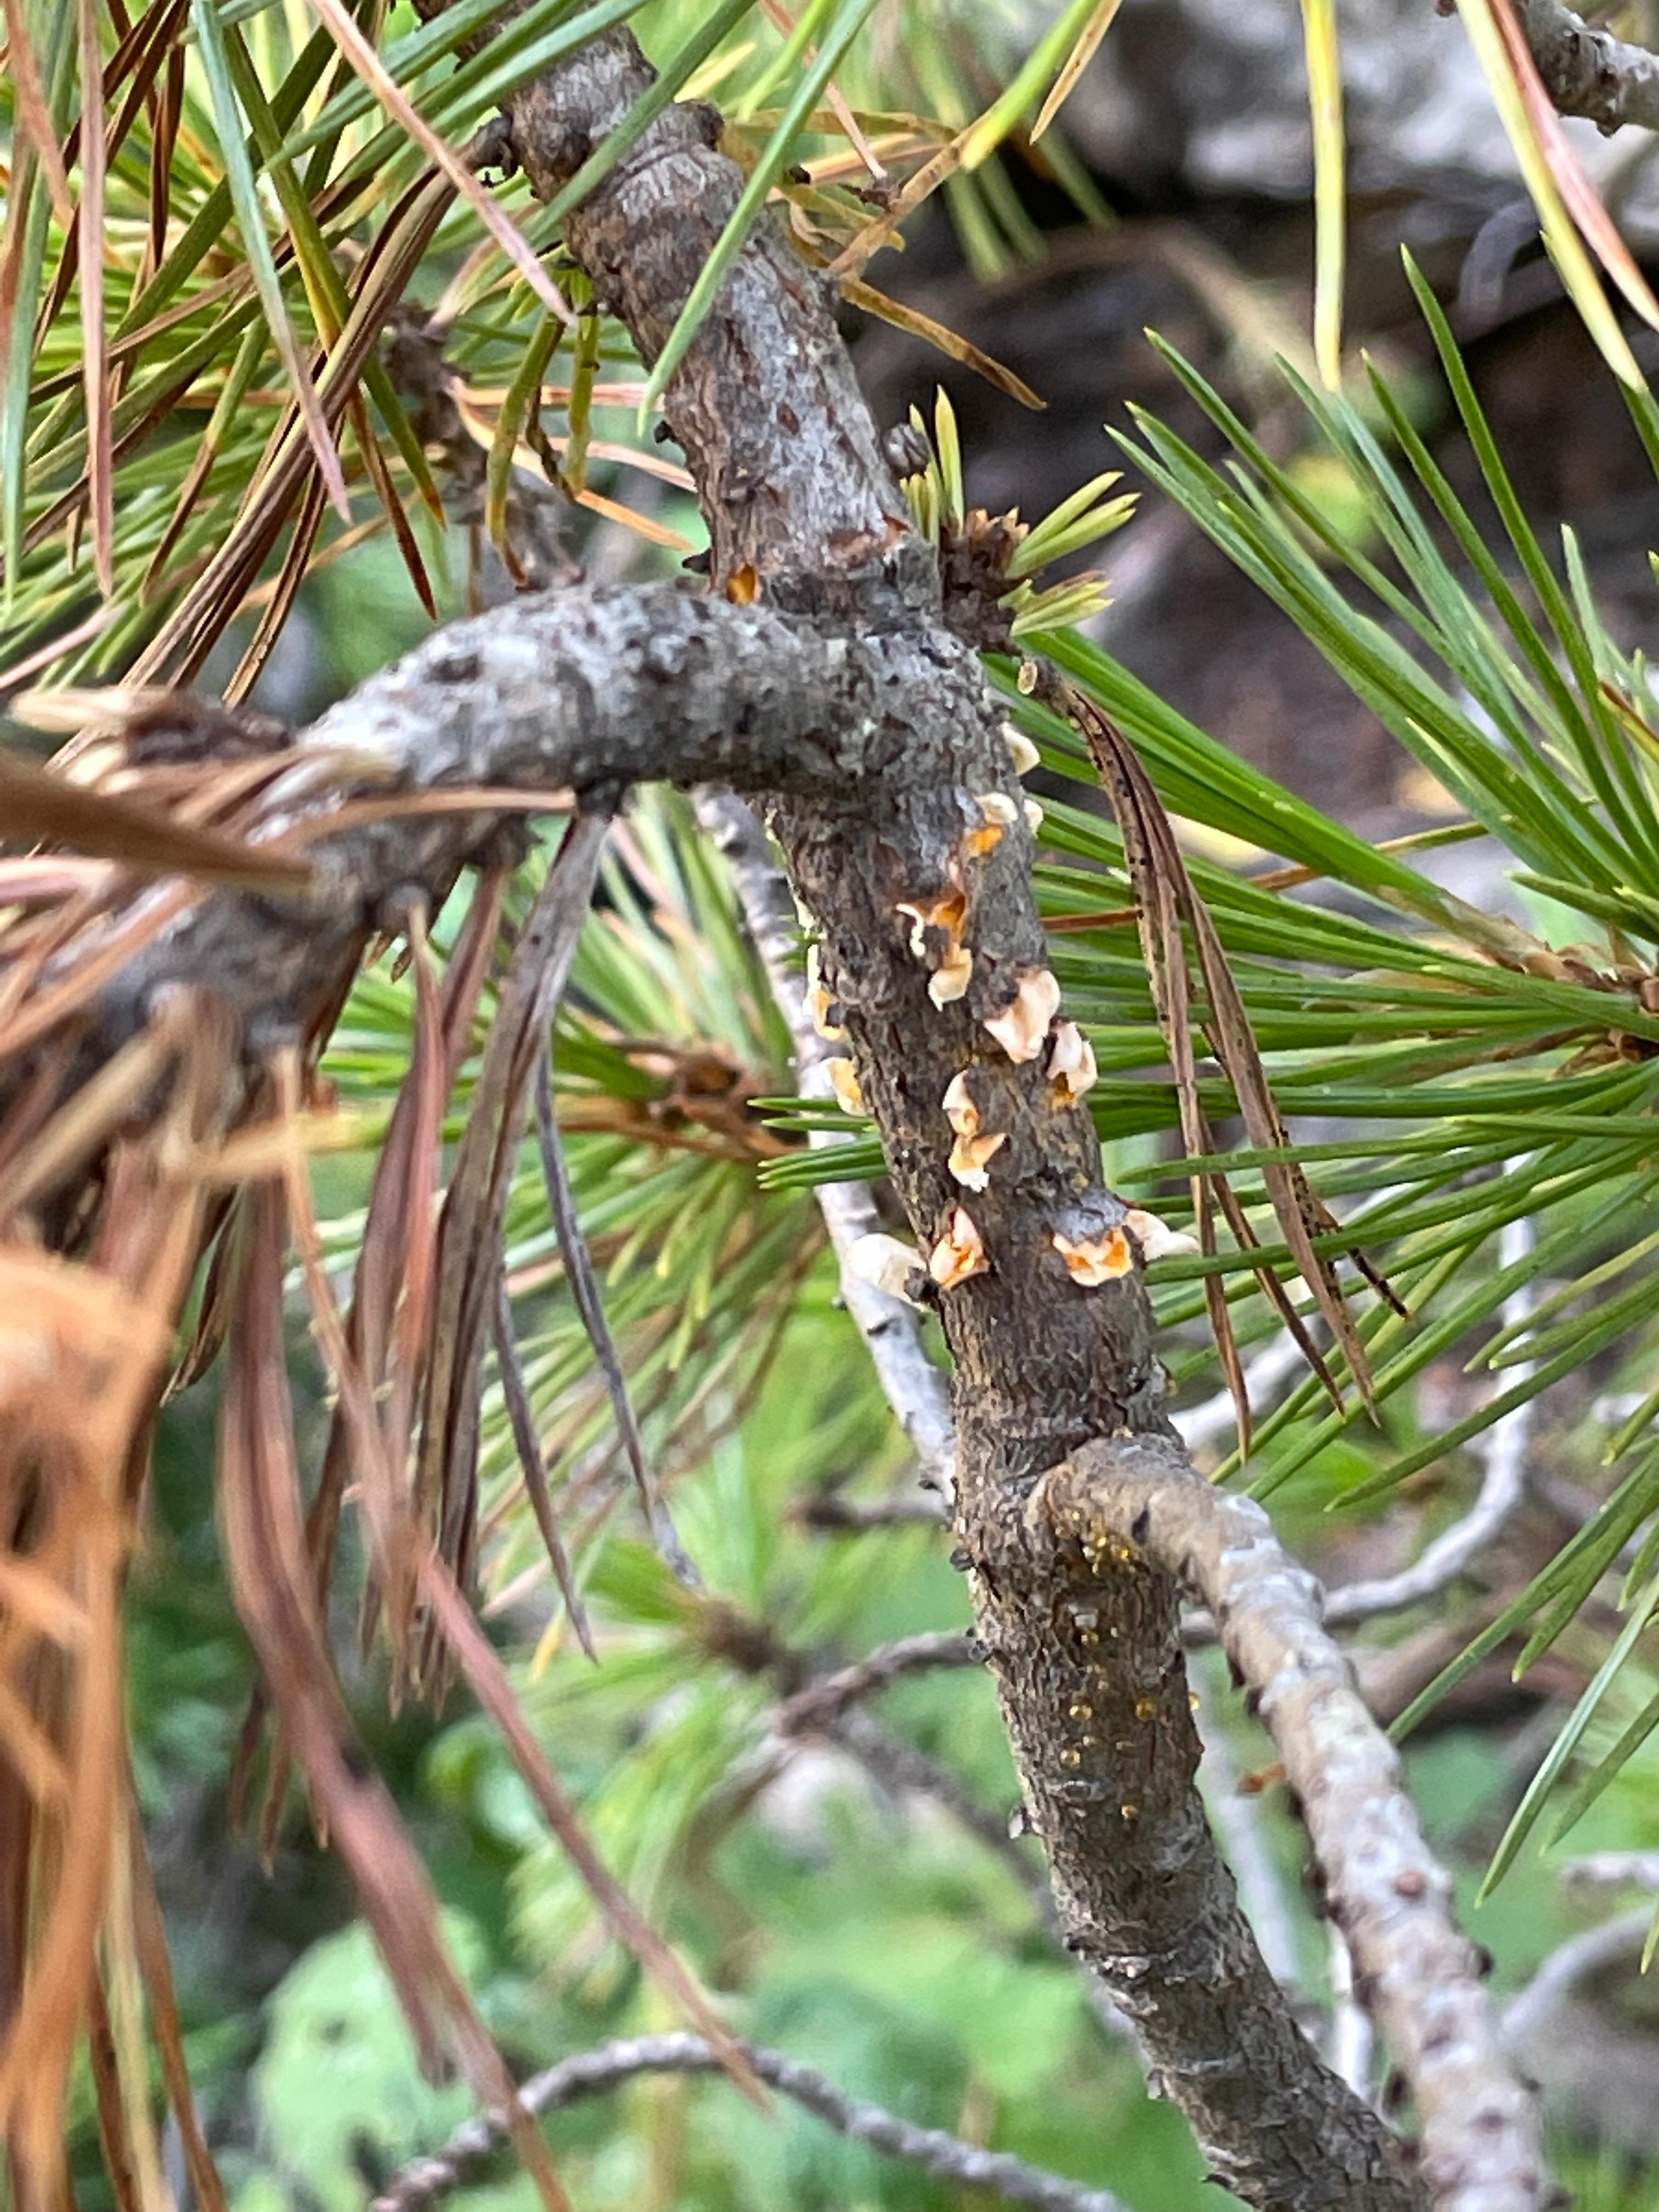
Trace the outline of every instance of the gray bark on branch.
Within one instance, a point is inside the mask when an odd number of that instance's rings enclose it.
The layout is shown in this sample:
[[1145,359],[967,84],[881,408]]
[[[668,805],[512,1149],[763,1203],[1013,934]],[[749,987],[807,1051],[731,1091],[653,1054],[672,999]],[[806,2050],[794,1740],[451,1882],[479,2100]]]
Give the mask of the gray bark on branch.
[[[1085,1588],[1105,1573],[1176,1576],[1206,1599],[1229,1656],[1273,1739],[1303,1808],[1331,1917],[1342,1932],[1354,1962],[1356,1992],[1383,2032],[1417,2105],[1422,2127],[1421,2172],[1437,2212],[1534,2212],[1542,2182],[1534,2113],[1504,2057],[1474,1948],[1454,1926],[1450,1879],[1429,1850],[1401,1780],[1399,1755],[1366,1711],[1346,1659],[1323,1627],[1317,1583],[1287,1556],[1258,1503],[1215,1488],[1191,1469],[1178,1449],[1152,1437],[1097,1442],[1048,1473],[1031,1494],[1027,1522],[1051,1544],[1057,1570]],[[1075,1763],[1081,1775],[1094,1764],[1085,1753]]]
[[[940,2130],[923,2127],[848,2094],[816,2070],[765,2047],[744,2045],[744,2054],[757,2075],[849,2139],[912,2164],[948,2182],[1044,2212],[1123,2212],[1119,2200],[1109,2192],[1073,2182],[1007,2154],[970,2144]],[[610,2093],[646,2073],[714,2074],[723,2063],[706,2039],[689,2033],[669,2033],[619,2040],[564,2061],[521,2084],[520,2101],[532,2114],[546,2115],[586,2096]],[[509,2138],[505,2125],[493,2115],[464,2124],[441,2150],[405,2167],[374,2200],[370,2212],[426,2212],[463,2185],[479,2165],[507,2147]]]
[[[313,861],[314,887],[304,898],[205,897],[119,969],[100,997],[102,1053],[125,1041],[159,990],[204,976],[241,1018],[252,1049],[295,1030],[349,978],[365,938],[413,890],[442,898],[459,868],[486,852],[502,828],[500,812],[398,813],[331,826],[349,801],[480,786],[612,798],[632,782],[657,780],[688,786],[714,777],[744,787],[853,801],[872,777],[893,791],[934,782],[947,765],[956,714],[983,712],[983,682],[970,651],[938,628],[892,629],[850,637],[762,605],[736,607],[687,583],[583,588],[524,599],[440,630],[402,661],[370,679],[295,740],[292,768],[270,787],[253,838],[283,836]],[[969,795],[957,793],[955,810],[965,822]]]
[[[882,1134],[894,1185],[925,1253],[968,1221],[986,1264],[942,1292],[941,1316],[953,1359],[958,1523],[983,1639],[990,1647],[1028,1794],[1066,1736],[1069,1699],[1048,1663],[1053,1626],[1023,1534],[1023,1497],[1045,1468],[1084,1441],[1125,1427],[1164,1432],[1164,1382],[1139,1275],[1083,1288],[1055,1243],[1108,1239],[1127,1210],[1104,1186],[1091,1119],[1047,1077],[1042,1039],[1015,1058],[987,1024],[1048,981],[1022,817],[986,855],[963,859],[976,798],[1014,787],[997,708],[987,696],[951,714],[946,744],[916,775],[915,730],[902,736],[903,785],[868,778],[854,793],[782,792],[772,817],[800,897],[821,929],[823,981],[842,1006],[861,1088]],[[1086,1850],[1067,1853],[1044,1823],[1061,1917],[1119,2003],[1132,2006],[1150,2057],[1183,2106],[1220,2178],[1249,2201],[1285,2209],[1417,2207],[1423,2195],[1376,2117],[1317,2061],[1260,1957],[1203,1816],[1170,1583],[1141,1620],[1135,1589],[1109,1589],[1100,1609],[1108,1638],[1168,1653],[1165,1729],[1135,1732],[1129,1763],[1150,1810],[1146,1831],[1130,1837],[1119,1817],[1090,1822]],[[715,584],[758,584],[773,602],[872,627],[936,620],[933,574],[880,461],[821,286],[763,222],[669,386],[665,417],[686,449],[711,526]],[[568,227],[567,241],[626,321],[644,358],[653,359],[740,189],[735,170],[679,112],[659,143],[649,133]],[[649,80],[631,38],[602,40],[509,111],[522,159],[538,191],[553,191]],[[945,1095],[958,1081],[970,1091],[983,1128],[1003,1138],[982,1193],[956,1180]],[[939,934],[911,939],[916,908],[951,916],[944,933],[972,956],[965,993],[941,1002],[928,987],[945,950]],[[1113,1974],[1110,1960],[1130,1955],[1176,1973]],[[1167,1879],[1164,1838],[1183,1860],[1184,1880]],[[1022,1573],[1032,1588],[1028,1608],[1006,1601]],[[914,725],[921,702],[894,699],[896,720]]]
[[1588,118],[1608,136],[1626,124],[1659,130],[1659,55],[1590,26],[1559,0],[1514,0],[1515,10],[1547,90],[1560,113]]
[[[943,623],[936,569],[881,461],[823,287],[768,220],[757,226],[668,386],[665,417],[688,454],[713,537],[714,597],[677,588],[571,592],[448,629],[307,732],[270,795],[264,829],[294,832],[319,863],[318,890],[303,902],[213,895],[170,921],[108,983],[82,1051],[93,1064],[122,1042],[167,982],[210,979],[240,1018],[251,1060],[290,1035],[325,1031],[371,933],[416,893],[434,903],[500,834],[500,814],[347,813],[349,797],[505,784],[611,802],[630,781],[717,781],[768,799],[796,890],[821,931],[823,981],[844,1008],[849,1049],[914,1235],[945,1279],[939,1304],[954,1368],[957,1537],[1032,1815],[1047,1848],[1061,1926],[1137,2027],[1157,2080],[1183,2107],[1220,2181],[1272,2212],[1420,2212],[1426,2193],[1389,2130],[1309,2046],[1260,1955],[1194,1787],[1199,1748],[1180,1651],[1176,1573],[1123,1551],[1083,1569],[1026,1510],[1044,1473],[1104,1436],[1141,1435],[1177,1496],[1198,1482],[1170,1437],[1150,1307],[1086,1108],[1048,1069],[1056,1005],[1002,720],[971,653]],[[648,362],[655,358],[742,189],[703,109],[672,105],[566,223],[566,241]],[[651,82],[631,35],[605,35],[510,102],[515,147],[538,193],[557,190]],[[1457,2067],[1421,2068],[1442,2141],[1484,2141],[1486,2075],[1460,2112]],[[1433,2056],[1435,1991],[1405,1982],[1378,1993],[1397,2047]],[[947,1091],[1000,1141],[982,1178],[966,1183],[954,1153]],[[1334,1836],[1332,1863],[1361,1899],[1363,1867]],[[1519,2208],[1514,2194],[1455,2199],[1458,2212]],[[1457,1984],[1458,2019],[1478,2037],[1477,2002]]]
[[970,1638],[959,1631],[922,1632],[880,1647],[864,1659],[814,1680],[781,1706],[776,1724],[784,1734],[802,1732],[826,1723],[908,1673],[937,1668],[957,1668],[981,1663],[981,1655]]

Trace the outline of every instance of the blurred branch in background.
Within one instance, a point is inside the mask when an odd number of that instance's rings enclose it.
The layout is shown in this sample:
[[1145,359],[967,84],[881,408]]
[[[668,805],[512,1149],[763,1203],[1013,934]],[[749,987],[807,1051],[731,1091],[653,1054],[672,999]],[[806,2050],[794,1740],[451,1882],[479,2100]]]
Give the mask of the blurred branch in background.
[[[837,2131],[956,2185],[983,2191],[1006,2203],[1037,2208],[1037,2212],[1124,2212],[1121,2200],[1109,2192],[1071,2183],[1010,2155],[985,2149],[847,2096],[816,2070],[767,2049],[744,2045],[744,2057],[759,2079],[800,2104]],[[625,2039],[565,2061],[520,2085],[520,2101],[532,2114],[548,2114],[581,2097],[611,2093],[641,2074],[658,2072],[705,2074],[718,2071],[721,2062],[710,2045],[696,2036],[678,2033]],[[441,2151],[416,2161],[375,2197],[371,2212],[425,2212],[465,2183],[472,2168],[500,2151],[507,2142],[506,2129],[492,2118],[465,2123]]]
[[[916,1310],[861,1277],[849,1262],[859,1240],[881,1232],[880,1218],[867,1183],[848,1181],[820,1183],[817,1199],[841,1269],[841,1295],[859,1328],[894,1417],[915,1451],[921,1477],[946,1512],[954,1496],[954,1443],[945,1376],[927,1355]],[[835,1042],[814,1018],[811,994],[795,965],[801,930],[793,892],[771,841],[754,809],[732,793],[704,788],[696,798],[698,819],[730,866],[746,927],[762,961],[794,1047],[795,1079],[802,1097],[828,1099],[835,1096],[829,1068]],[[824,1132],[814,1131],[808,1142],[819,1145],[833,1141]]]
[[1276,1743],[1309,1830],[1323,1899],[1352,1957],[1355,1980],[1412,2091],[1422,2122],[1421,2166],[1434,2203],[1453,2208],[1533,2201],[1539,2187],[1539,2155],[1529,2098],[1513,2079],[1495,2039],[1474,1948],[1457,1931],[1451,1912],[1451,1880],[1429,1851],[1402,1781],[1398,1756],[1365,1710],[1346,1660],[1320,1624],[1316,1584],[1285,1554],[1261,1505],[1206,1485],[1169,1444],[1145,1438],[1091,1445],[1042,1477],[1027,1510],[1034,1523],[1051,1528],[1057,1545],[1081,1544],[1085,1560],[1114,1542],[1196,1584],[1208,1599],[1229,1656]]

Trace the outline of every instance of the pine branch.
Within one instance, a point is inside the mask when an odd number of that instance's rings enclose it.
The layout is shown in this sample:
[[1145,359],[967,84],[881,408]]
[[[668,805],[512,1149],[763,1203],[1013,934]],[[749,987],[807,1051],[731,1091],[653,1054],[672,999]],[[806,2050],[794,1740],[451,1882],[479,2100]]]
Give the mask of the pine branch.
[[1650,130],[1659,129],[1659,55],[1592,27],[1559,0],[1514,0],[1516,12],[1546,88],[1560,113],[1591,119],[1608,136],[1627,123]]
[[989,1808],[945,1761],[934,1758],[861,1711],[845,1710],[835,1717],[813,1723],[814,1730],[849,1753],[882,1790],[896,1801],[910,1794],[927,1800],[950,1814],[960,1827],[1008,1869],[1032,1902],[1039,1923],[1051,1937],[1060,1936],[1054,1906],[1039,1863],[1018,1847],[1024,1826]]
[[[1317,1584],[1284,1553],[1261,1505],[1205,1482],[1170,1443],[1147,1437],[1095,1443],[1048,1473],[1031,1494],[1027,1521],[1051,1543],[1056,1573],[1084,1596],[1112,1566],[1133,1575],[1169,1574],[1195,1586],[1208,1602],[1229,1656],[1273,1737],[1306,1820],[1331,1918],[1342,1930],[1354,1961],[1356,1994],[1385,2034],[1417,2104],[1423,2130],[1421,2170],[1437,2212],[1534,2212],[1541,2184],[1534,2114],[1504,2057],[1474,1949],[1453,1924],[1450,1879],[1429,1851],[1401,1783],[1399,1756],[1366,1711],[1346,1658],[1322,1626]],[[1073,1761],[1082,1778],[1096,1762],[1085,1754]]]
[[[1123,2212],[1119,2200],[1109,2192],[1072,2182],[1008,2154],[968,2143],[939,2130],[919,2126],[868,2102],[851,2098],[816,2070],[765,2047],[744,2045],[744,2055],[758,2078],[799,2104],[840,2134],[961,2187],[984,2191],[1006,2203],[1038,2208],[1038,2212]],[[561,2063],[521,2084],[519,2102],[532,2114],[546,2115],[586,2096],[608,2094],[646,2073],[709,2074],[721,2070],[721,2060],[703,2038],[673,2033],[616,2041]],[[463,2124],[437,2154],[411,2162],[374,2200],[371,2212],[426,2212],[466,2183],[477,2167],[507,2146],[507,2130],[493,2115]]]
[[818,1678],[787,1701],[778,1712],[777,1727],[785,1734],[801,1733],[824,1723],[908,1673],[939,1668],[955,1668],[980,1663],[982,1655],[972,1638],[959,1631],[920,1632],[884,1645],[859,1662]]
[[[264,799],[264,830],[288,829],[316,863],[319,890],[304,903],[216,895],[174,914],[104,982],[102,933],[59,956],[33,1038],[74,1020],[84,1069],[107,1059],[168,982],[210,978],[241,1023],[246,1066],[290,1035],[325,1035],[371,933],[415,892],[434,908],[461,866],[490,851],[503,817],[482,793],[475,813],[414,811],[418,796],[506,785],[610,806],[630,781],[718,781],[769,799],[795,889],[820,935],[824,982],[843,1008],[849,1051],[915,1238],[930,1261],[954,1372],[957,1537],[1032,1815],[1047,1847],[1060,1925],[1136,2027],[1162,2087],[1182,2104],[1219,2179],[1251,2203],[1284,2212],[1420,2212],[1426,2192],[1378,2117],[1317,2059],[1259,1954],[1194,1784],[1199,1751],[1179,1646],[1177,1559],[1148,1567],[1127,1543],[1082,1570],[1025,1508],[1044,1470],[1138,1447],[1181,1511],[1205,1486],[1171,1443],[1150,1305],[1086,1107],[1048,1066],[1066,1040],[1031,883],[1032,850],[998,708],[942,609],[936,565],[884,466],[823,289],[769,219],[757,225],[666,388],[666,419],[688,456],[713,536],[714,592],[588,590],[526,602],[446,631],[307,732]],[[669,104],[566,224],[566,241],[648,362],[656,359],[742,190],[707,110]],[[653,82],[630,35],[602,36],[509,103],[515,146],[538,193],[556,192]],[[1412,2057],[1436,2137],[1463,2143],[1504,2087],[1504,2151],[1526,2136],[1519,2089],[1429,2063],[1446,2008],[1485,2050],[1480,1993],[1405,1977],[1385,1992],[1390,2034]],[[986,1172],[962,1164],[946,1097],[997,1141]],[[1269,1638],[1283,1630],[1276,1586],[1243,1592]],[[36,1066],[24,1054],[0,1075],[0,1097]],[[1517,2184],[1484,2212],[1534,2203]],[[1428,2196],[1456,2212],[1431,2158]],[[376,782],[391,806],[349,805]],[[1219,1608],[1230,1642],[1251,1624]]]
[[948,1526],[950,1516],[941,1499],[934,1496],[902,1494],[872,1500],[848,1499],[832,1492],[807,1498],[799,1508],[797,1516],[803,1526],[825,1533],[854,1534],[873,1529],[917,1525],[939,1527]]
[[[1392,1575],[1350,1583],[1327,1595],[1323,1616],[1328,1627],[1347,1626],[1407,1608],[1435,1595],[1461,1578],[1504,1534],[1527,1497],[1534,1400],[1526,1399],[1493,1423],[1480,1442],[1485,1469],[1480,1490],[1468,1512],[1434,1539],[1413,1564]],[[1499,1242],[1498,1266],[1507,1270],[1531,1250],[1535,1239],[1529,1218],[1507,1224]],[[1534,1285],[1524,1282],[1504,1303],[1501,1317],[1506,1328],[1516,1328],[1534,1310]],[[1508,1372],[1510,1381],[1517,1384],[1534,1371],[1534,1362],[1518,1362]]]
[[[170,985],[210,976],[253,1046],[313,1028],[319,1012],[343,996],[370,934],[417,893],[436,909],[461,869],[498,846],[504,817],[487,805],[456,813],[422,811],[416,802],[453,788],[545,793],[550,807],[572,788],[602,807],[633,781],[657,779],[687,786],[713,776],[753,789],[790,790],[820,799],[862,787],[888,699],[915,699],[935,726],[924,750],[879,766],[898,794],[938,779],[954,740],[951,716],[983,712],[983,684],[971,653],[941,634],[893,632],[846,639],[763,605],[735,606],[686,586],[579,588],[515,603],[439,631],[403,660],[369,680],[292,743],[290,765],[268,786],[246,836],[311,859],[313,885],[303,896],[256,901],[229,894],[209,896],[69,1010],[88,1018],[101,1057],[141,1027],[146,1007]],[[68,987],[73,948],[54,972]],[[198,712],[182,700],[181,722]]]
[[1193,1677],[1205,1746],[1201,1771],[1210,1809],[1265,1962],[1311,2030],[1319,2018],[1319,2008],[1304,1989],[1297,1953],[1297,1934],[1286,1890],[1265,1824],[1263,1798],[1243,1789],[1232,1749],[1204,1674],[1195,1671]]
[[[861,1279],[848,1262],[859,1239],[880,1231],[881,1222],[867,1184],[848,1182],[818,1185],[816,1197],[842,1271],[841,1298],[864,1339],[882,1389],[931,1486],[948,1500],[954,1492],[954,1448],[946,1382],[926,1351],[919,1316],[902,1301]],[[704,790],[696,795],[697,817],[730,866],[746,924],[793,1042],[800,1095],[827,1098],[833,1095],[826,1063],[832,1055],[830,1042],[816,1030],[793,958],[799,928],[793,897],[766,831],[752,809],[730,792]],[[810,1143],[834,1142],[826,1132],[813,1131]]]
[[1611,1850],[1588,1854],[1563,1862],[1560,1869],[1563,1880],[1571,1887],[1581,1889],[1635,1887],[1659,1891],[1659,1850]]
[[[958,1527],[966,1560],[1008,1559],[1007,1582],[975,1576],[980,1633],[996,1655],[1003,1705],[1027,1785],[1065,1738],[1068,1699],[1048,1658],[1052,1625],[1037,1589],[1013,1607],[1006,1595],[1033,1566],[1020,1513],[1027,1486],[1058,1457],[1093,1436],[1166,1429],[1150,1305],[1133,1268],[1083,1288],[1064,1255],[1111,1250],[1127,1208],[1106,1188],[1091,1117],[1046,1073],[1053,987],[1030,880],[1031,839],[1020,814],[993,841],[978,797],[1006,794],[1014,776],[998,712],[988,696],[954,709],[946,741],[922,765],[913,699],[893,691],[871,730],[862,781],[818,795],[783,787],[772,818],[798,894],[820,933],[823,981],[843,1009],[849,1051],[917,1243],[945,1280],[940,1314],[954,1361]],[[1062,1869],[1046,1826],[1061,1922],[1136,2023],[1222,2179],[1248,2199],[1293,2212],[1407,2212],[1423,2200],[1385,2128],[1316,2057],[1258,1954],[1203,1817],[1170,1582],[1145,1614],[1128,1588],[1104,1591],[1100,1619],[1111,1637],[1165,1657],[1165,1729],[1131,1735],[1135,1790],[1147,1765],[1191,1887],[1167,1881],[1160,1825],[1130,1837],[1115,1814]],[[714,586],[870,629],[902,623],[941,636],[937,578],[883,465],[820,284],[763,222],[668,385],[665,418],[686,453],[710,524]],[[567,242],[653,362],[738,198],[741,182],[697,117],[666,114],[567,223]],[[558,191],[597,137],[649,89],[650,75],[629,34],[600,40],[508,108],[520,155],[538,193]],[[982,1127],[1004,1139],[981,1193],[957,1181],[944,1099],[958,1082],[969,1085]],[[1112,1970],[1113,1959],[1162,1960],[1180,1963],[1154,1983]]]
[[1603,1973],[1618,1964],[1638,1964],[1653,1925],[1653,1909],[1644,1905],[1569,1938],[1547,1957],[1526,1986],[1510,2001],[1503,2015],[1501,2028],[1505,2047],[1519,2054],[1547,2027],[1559,2006],[1571,1997],[1582,1978],[1591,1973]]

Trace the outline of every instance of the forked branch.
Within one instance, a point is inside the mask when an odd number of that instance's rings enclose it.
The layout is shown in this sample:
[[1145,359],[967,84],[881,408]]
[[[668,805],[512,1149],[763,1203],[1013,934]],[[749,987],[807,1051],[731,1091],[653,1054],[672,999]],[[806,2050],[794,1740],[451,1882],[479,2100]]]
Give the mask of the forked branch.
[[1345,1936],[1354,1962],[1356,1992],[1382,2030],[1418,2106],[1422,2126],[1421,2172],[1437,2212],[1528,2212],[1537,2202],[1540,2175],[1534,2113],[1503,2054],[1475,1950],[1452,1922],[1450,1879],[1430,1852],[1402,1784],[1398,1754],[1365,1710],[1346,1658],[1322,1626],[1318,1584],[1285,1553],[1261,1505],[1205,1482],[1171,1444],[1145,1437],[1095,1443],[1048,1473],[1031,1495],[1026,1519],[1073,1574],[1158,1572],[1197,1588],[1212,1612],[1225,1650],[1275,1741],[1307,1824],[1330,1916]]
[[[818,2117],[837,2133],[963,2188],[983,2191],[1006,2203],[1037,2208],[1037,2212],[1123,2212],[1117,2197],[1032,2166],[1018,2157],[966,2142],[940,2130],[917,2125],[866,2100],[852,2099],[817,2070],[764,2047],[744,2045],[744,2055],[756,2076]],[[710,2074],[720,2070],[721,2061],[708,2041],[690,2033],[669,2033],[617,2041],[564,2061],[521,2084],[519,2101],[529,2112],[544,2116],[590,2095],[608,2094],[646,2073]],[[506,2147],[508,2131],[490,2115],[463,2124],[436,2154],[411,2162],[375,2199],[370,2212],[426,2212],[465,2183],[477,2166]]]

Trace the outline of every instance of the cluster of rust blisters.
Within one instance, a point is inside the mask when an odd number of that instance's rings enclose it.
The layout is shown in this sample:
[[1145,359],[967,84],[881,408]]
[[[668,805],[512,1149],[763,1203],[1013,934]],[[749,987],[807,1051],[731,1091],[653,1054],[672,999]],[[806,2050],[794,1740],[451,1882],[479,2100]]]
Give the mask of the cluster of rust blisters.
[[[967,997],[975,961],[967,938],[970,909],[967,868],[987,857],[1023,817],[1033,835],[1042,819],[1036,801],[994,790],[972,795],[980,819],[957,841],[944,890],[896,903],[896,912],[909,923],[909,951],[929,967],[928,997],[941,1009]],[[1020,975],[1012,1000],[980,1023],[1010,1064],[1042,1065],[1047,1107],[1057,1114],[1077,1108],[1098,1079],[1094,1048],[1077,1022],[1060,1018],[1061,988],[1051,969],[1031,967]],[[951,1290],[992,1267],[982,1234],[968,1206],[958,1200],[926,1254],[880,1234],[860,1239],[848,1256],[854,1274],[915,1304]],[[1153,1216],[1113,1202],[1109,1213],[1054,1223],[1048,1241],[1075,1285],[1090,1291],[1129,1274],[1139,1261],[1197,1248]],[[984,1194],[1011,1132],[986,1127],[985,1084],[977,1081],[977,1061],[955,1074],[939,1103],[951,1134],[947,1172],[968,1196]],[[845,1036],[839,1013],[810,958],[807,993],[818,1032],[836,1042]],[[828,1064],[837,1101],[850,1113],[863,1110],[862,1095],[851,1060],[841,1056]],[[1037,749],[1010,722],[1003,731],[1017,776],[1038,765]]]

